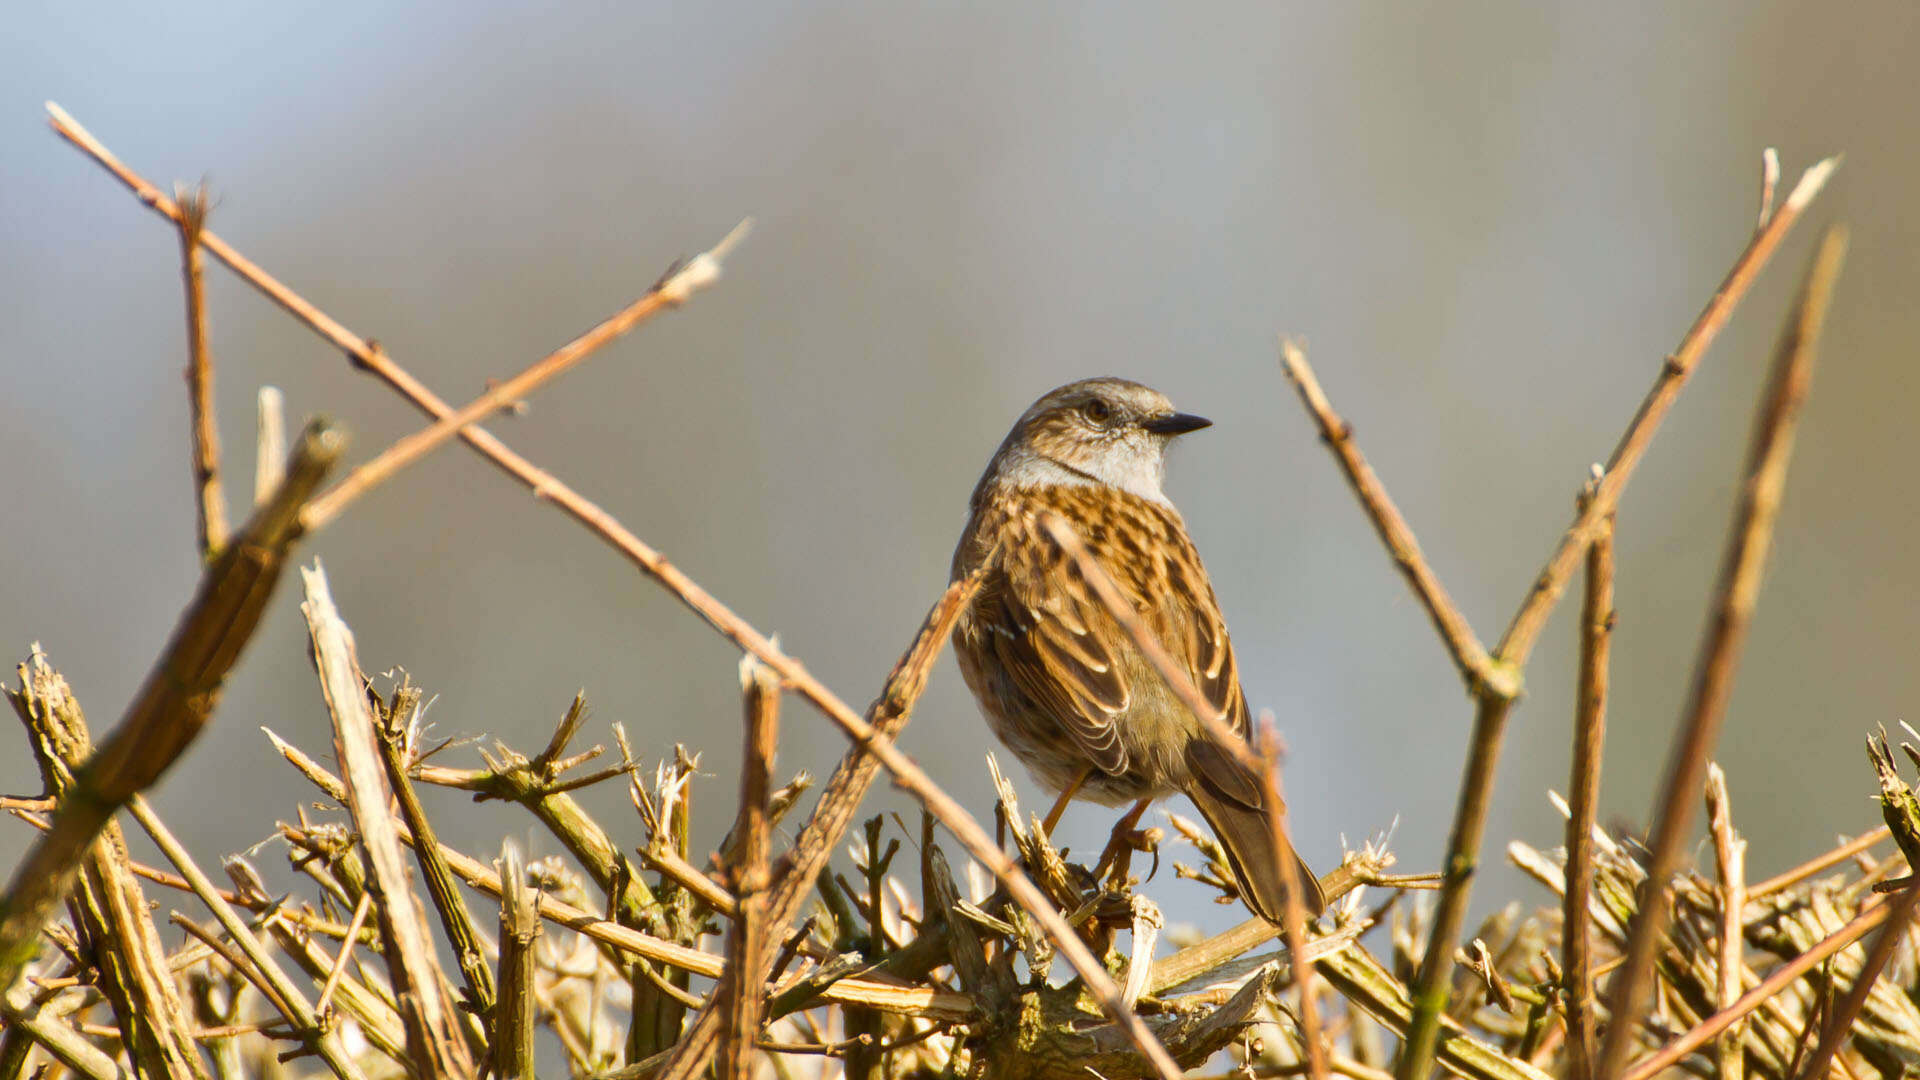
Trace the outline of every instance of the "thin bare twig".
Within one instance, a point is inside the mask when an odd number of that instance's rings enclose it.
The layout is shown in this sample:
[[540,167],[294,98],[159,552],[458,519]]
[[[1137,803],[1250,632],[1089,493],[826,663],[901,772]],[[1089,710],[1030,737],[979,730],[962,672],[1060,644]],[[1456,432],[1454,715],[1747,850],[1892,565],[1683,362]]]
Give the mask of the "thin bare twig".
[[212,561],[226,545],[229,527],[226,504],[219,477],[220,452],[213,393],[213,375],[208,334],[200,238],[210,206],[205,187],[179,192],[179,227],[185,290],[189,355],[187,374],[192,440],[192,471],[195,484],[199,550],[202,561]]
[[[1281,855],[1279,869],[1287,885],[1283,901],[1283,938],[1290,957],[1301,958],[1291,967],[1296,991],[1296,1012],[1310,1080],[1327,1080],[1329,1073],[1329,1052],[1316,998],[1317,984],[1315,964],[1305,959],[1307,942],[1306,928],[1309,917],[1302,899],[1307,882],[1300,880],[1307,872],[1298,859]],[[1280,775],[1280,749],[1278,735],[1270,722],[1261,729],[1261,757],[1267,822],[1277,853],[1294,851],[1280,808],[1285,805]]]
[[767,933],[765,891],[770,883],[771,830],[768,801],[772,785],[772,768],[778,740],[780,686],[772,671],[750,657],[741,662],[746,732],[739,798],[742,856],[734,882],[740,915],[728,938],[728,975],[722,985],[728,1012],[726,1035],[719,1050],[719,1080],[747,1080],[752,1075],[754,1042],[759,1036],[765,1006],[762,965],[773,960]]
[[360,933],[370,912],[372,899],[372,892],[362,892],[350,919],[347,933],[342,940],[342,947],[324,983],[315,1007],[316,1014],[324,1016],[330,1007],[332,997],[352,955]]
[[[1645,892],[1627,947],[1625,964],[1615,978],[1610,1003],[1611,1023],[1601,1048],[1599,1078],[1617,1077],[1624,1070],[1649,996],[1654,964],[1670,914],[1667,901],[1709,759],[1717,738],[1744,638],[1754,610],[1782,494],[1801,407],[1808,392],[1820,335],[1846,248],[1846,231],[1835,226],[1827,231],[1814,254],[1797,301],[1781,339],[1749,453],[1745,482],[1712,608],[1712,622],[1703,641],[1685,716],[1671,749],[1662,793],[1652,830]],[[1799,190],[1772,220],[1790,217]]]
[[1661,423],[1705,353],[1792,226],[1838,167],[1840,159],[1832,156],[1807,169],[1783,203],[1753,235],[1719,287],[1663,366],[1660,374],[1606,464],[1603,478],[1592,498],[1565,533],[1495,649],[1495,655],[1517,665],[1525,661],[1546,620],[1599,525],[1601,519],[1614,512],[1625,487]]
[[214,929],[199,924],[175,910],[171,915],[171,921],[196,940],[224,963],[228,971],[237,974],[246,979],[269,1005],[282,1016],[289,1025],[297,1029],[299,1024],[295,1005],[277,992],[273,983],[265,974],[265,969],[257,958],[223,940]]
[[335,608],[324,572],[316,561],[314,567],[301,567],[306,599],[301,607],[307,618],[323,694],[333,721],[335,749],[345,780],[347,802],[368,857],[367,891],[374,896],[374,910],[386,949],[385,958],[406,1031],[408,1058],[422,1077],[469,1076],[474,1069],[450,1002],[445,1001],[433,944],[424,926],[424,910],[410,886],[400,847],[397,823],[387,809],[393,796],[375,734],[375,724],[350,630]]
[[308,533],[321,529],[358,498],[441,445],[473,423],[526,396],[660,312],[682,305],[692,294],[718,280],[723,259],[750,230],[751,221],[743,221],[714,247],[692,258],[660,280],[641,298],[511,378],[497,383],[467,405],[435,420],[433,424],[395,442],[376,458],[360,466],[309,505],[302,515],[302,526]]
[[1315,376],[1299,341],[1282,337],[1280,345],[1283,367],[1340,465],[1391,557],[1424,607],[1471,692],[1478,694],[1483,687],[1509,699],[1519,694],[1518,668],[1503,666],[1487,653],[1467,620],[1427,562],[1412,531],[1354,441],[1352,426],[1335,412]]
[[1891,835],[1889,827],[1880,826],[1833,849],[1749,888],[1746,895],[1749,901],[1761,899],[1791,887],[1806,879],[1831,868],[1889,839]]
[[1414,1012],[1396,1071],[1399,1080],[1424,1080],[1440,1033],[1440,1020],[1451,997],[1449,985],[1455,947],[1461,933],[1477,868],[1505,729],[1515,699],[1489,694],[1478,696],[1459,796],[1449,833],[1447,861],[1443,864],[1444,879],[1412,991]]
[[[373,730],[374,741],[401,819],[421,842],[415,847],[426,890],[460,969],[468,997],[465,1015],[483,1017],[491,1013],[495,998],[495,986],[471,914],[443,861],[439,859],[436,833],[409,775],[410,733],[417,718],[422,692],[403,680],[388,702],[377,704],[378,720]],[[478,1028],[460,1025],[476,1044],[480,1042]]]
[[660,841],[637,849],[641,859],[661,872],[668,879],[691,892],[703,904],[722,916],[732,919],[739,917],[738,899],[712,878]]
[[1595,1022],[1591,904],[1595,829],[1605,732],[1611,638],[1614,616],[1613,518],[1605,518],[1587,553],[1585,596],[1580,627],[1580,668],[1570,789],[1570,813],[1566,833],[1567,857],[1565,894],[1563,904],[1563,967],[1572,1080],[1590,1080],[1594,1054]]
[[[1721,913],[1716,970],[1717,993],[1716,1009],[1728,1009],[1739,996],[1745,967],[1743,955],[1744,910],[1746,903],[1744,860],[1745,843],[1734,831],[1730,799],[1722,769],[1716,762],[1709,767],[1706,793],[1709,827],[1712,834],[1721,887]],[[1733,1024],[1715,1046],[1720,1080],[1744,1080],[1743,1024]]]

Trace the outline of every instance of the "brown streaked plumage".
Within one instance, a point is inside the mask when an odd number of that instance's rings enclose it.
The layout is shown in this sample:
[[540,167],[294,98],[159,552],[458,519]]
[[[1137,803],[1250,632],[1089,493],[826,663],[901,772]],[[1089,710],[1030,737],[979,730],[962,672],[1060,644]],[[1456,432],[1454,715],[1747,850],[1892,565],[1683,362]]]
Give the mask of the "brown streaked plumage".
[[[1162,492],[1165,448],[1173,438],[1210,422],[1177,412],[1163,395],[1138,383],[1105,377],[1068,384],[1042,397],[1015,423],[971,496],[971,516],[952,561],[955,579],[974,571],[998,544],[996,563],[953,634],[962,673],[996,734],[1046,788],[1061,793],[1086,775],[1078,794],[1109,806],[1181,792],[1191,797],[1223,845],[1249,908],[1277,924],[1284,904],[1282,858],[1298,862],[1292,851],[1277,852],[1264,812],[1262,783],[1215,743],[1112,618],[1064,552],[1043,532],[1037,518],[1049,511],[1069,522],[1165,648],[1238,733],[1250,730],[1232,647],[1208,577],[1180,516]],[[1309,913],[1324,906],[1315,876],[1300,863]]]

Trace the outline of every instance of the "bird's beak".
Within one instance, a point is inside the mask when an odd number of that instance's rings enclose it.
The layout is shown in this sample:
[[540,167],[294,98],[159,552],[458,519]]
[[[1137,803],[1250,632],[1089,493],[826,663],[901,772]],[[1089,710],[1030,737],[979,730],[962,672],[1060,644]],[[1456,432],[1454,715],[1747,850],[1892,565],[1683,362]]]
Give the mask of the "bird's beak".
[[1152,418],[1144,422],[1141,426],[1150,433],[1171,436],[1184,434],[1211,426],[1211,420],[1195,415],[1176,412]]

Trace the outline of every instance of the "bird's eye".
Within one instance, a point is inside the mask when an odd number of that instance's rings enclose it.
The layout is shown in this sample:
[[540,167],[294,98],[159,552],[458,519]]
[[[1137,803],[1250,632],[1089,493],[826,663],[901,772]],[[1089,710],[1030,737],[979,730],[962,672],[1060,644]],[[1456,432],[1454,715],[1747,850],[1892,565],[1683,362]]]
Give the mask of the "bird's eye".
[[1096,425],[1106,425],[1113,417],[1113,408],[1109,403],[1101,399],[1095,399],[1086,403],[1083,407],[1083,412],[1087,419]]

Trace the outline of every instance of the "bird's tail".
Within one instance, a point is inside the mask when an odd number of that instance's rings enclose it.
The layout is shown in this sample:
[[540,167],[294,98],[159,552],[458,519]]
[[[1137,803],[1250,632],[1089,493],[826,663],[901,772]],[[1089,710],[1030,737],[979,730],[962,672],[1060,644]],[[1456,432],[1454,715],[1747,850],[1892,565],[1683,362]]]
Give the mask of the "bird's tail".
[[1290,862],[1303,887],[1301,899],[1308,918],[1320,915],[1326,903],[1317,878],[1283,838],[1275,838],[1258,796],[1261,786],[1237,761],[1203,738],[1189,745],[1188,755],[1196,780],[1187,791],[1220,842],[1245,902],[1255,914],[1278,926],[1284,917],[1288,875],[1284,869]]

